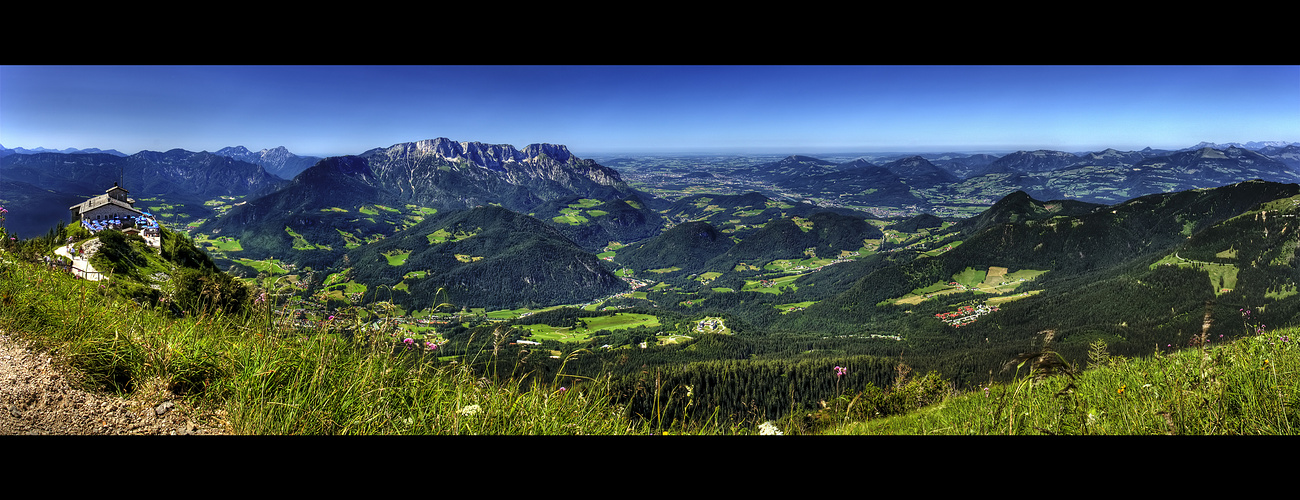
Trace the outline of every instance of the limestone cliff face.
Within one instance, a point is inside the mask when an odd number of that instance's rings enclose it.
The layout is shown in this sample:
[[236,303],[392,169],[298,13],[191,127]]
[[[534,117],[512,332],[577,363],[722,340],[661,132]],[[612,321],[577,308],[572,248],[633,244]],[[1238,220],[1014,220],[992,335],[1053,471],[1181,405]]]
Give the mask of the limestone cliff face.
[[374,178],[362,180],[378,188],[393,192],[405,200],[430,206],[463,207],[494,203],[525,211],[547,201],[575,195],[606,200],[627,195],[631,191],[617,172],[592,161],[577,158],[564,145],[532,144],[521,151],[510,145],[497,145],[438,138],[374,149],[359,155]]

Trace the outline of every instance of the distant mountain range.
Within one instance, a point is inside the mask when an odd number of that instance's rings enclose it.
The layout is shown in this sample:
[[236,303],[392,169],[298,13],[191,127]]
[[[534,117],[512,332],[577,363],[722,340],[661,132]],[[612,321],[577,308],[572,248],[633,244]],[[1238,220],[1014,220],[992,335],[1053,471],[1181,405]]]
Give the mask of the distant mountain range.
[[128,156],[114,149],[104,150],[96,148],[79,149],[71,148],[66,148],[62,150],[57,150],[40,147],[32,149],[26,149],[21,147],[10,149],[4,147],[0,144],[0,156],[5,156],[14,154],[60,153],[67,154],[84,153],[88,154],[99,153],[110,154],[116,156]]
[[[224,156],[261,166],[272,174],[287,180],[291,179],[303,170],[318,162],[322,158],[310,156],[299,156],[292,153],[282,146],[271,149],[264,149],[259,152],[252,152],[242,146],[224,147],[213,154]],[[0,146],[0,157],[16,154],[29,154],[51,153],[70,154],[109,154],[114,156],[123,157],[131,156],[113,149],[103,150],[96,148],[88,148],[84,149],[68,148],[61,150],[55,150],[41,147],[30,149],[20,147],[11,149]]]
[[1207,147],[1215,149],[1224,149],[1228,147],[1235,147],[1258,151],[1270,148],[1284,148],[1288,146],[1300,146],[1300,143],[1295,142],[1277,141],[1251,141],[1244,143],[1232,142],[1219,144],[1207,142],[1202,142],[1196,145],[1182,150],[1183,151],[1201,149]]
[[1016,191],[1024,191],[1039,199],[1073,199],[1097,203],[1114,203],[1149,194],[1208,188],[1254,179],[1285,183],[1300,183],[1300,144],[1252,143],[1259,151],[1236,145],[1204,146],[1174,151],[1148,149],[1124,152],[1113,149],[1079,154],[1052,150],[1019,151],[1000,156],[950,153],[878,158],[880,165],[862,158],[840,164],[798,155],[731,172],[737,178],[759,181],[830,205],[910,207],[921,210],[958,205],[987,206],[992,201]]
[[0,157],[0,199],[10,212],[6,225],[10,232],[25,237],[43,234],[60,222],[69,222],[68,207],[94,196],[119,183],[138,199],[166,198],[168,204],[197,217],[207,217],[213,212],[204,203],[221,196],[245,196],[271,191],[288,181],[267,173],[261,166],[206,152],[196,153],[178,149],[165,152],[143,151],[127,157],[106,153],[40,153],[12,154]]

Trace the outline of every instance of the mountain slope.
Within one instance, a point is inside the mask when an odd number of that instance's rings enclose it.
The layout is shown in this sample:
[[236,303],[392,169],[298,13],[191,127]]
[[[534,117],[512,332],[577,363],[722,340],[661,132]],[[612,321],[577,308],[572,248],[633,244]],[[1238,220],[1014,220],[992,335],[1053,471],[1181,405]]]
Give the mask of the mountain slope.
[[812,196],[818,196],[864,206],[882,206],[895,207],[922,204],[926,201],[912,193],[912,186],[901,176],[888,168],[867,164],[820,175],[793,178],[777,183],[779,187]]
[[461,306],[499,308],[533,307],[582,302],[626,290],[627,284],[607,270],[594,255],[581,249],[553,228],[534,218],[493,205],[431,216],[396,236],[351,250],[336,264],[335,269],[351,269],[352,280],[373,287],[387,286],[396,289],[394,300],[412,309],[428,307],[441,291],[445,292],[447,301]]
[[1300,175],[1282,162],[1252,151],[1233,147],[1221,150],[1205,147],[1181,152],[1121,152],[1110,149],[1081,156],[1057,151],[1018,152],[998,159],[984,173],[947,186],[944,192],[951,196],[1001,196],[1020,190],[1040,199],[1073,199],[1087,202],[1111,204],[1146,195],[1217,187],[1255,179],[1283,183],[1300,182]]
[[792,155],[778,161],[760,164],[752,167],[753,174],[760,178],[776,183],[802,177],[825,175],[837,170],[836,163],[808,156]]
[[735,242],[711,224],[701,221],[692,221],[676,225],[655,237],[623,249],[618,252],[617,261],[622,265],[639,271],[678,268],[681,274],[690,274],[704,269],[706,263],[734,247]]
[[922,189],[932,188],[945,185],[959,181],[957,177],[949,172],[936,166],[921,156],[913,156],[886,163],[883,167],[898,176],[911,187]]
[[861,218],[825,211],[812,214],[806,218],[794,217],[778,219],[747,235],[740,242],[723,254],[710,260],[706,265],[709,270],[720,272],[731,271],[742,263],[758,267],[779,259],[801,259],[818,256],[828,258],[838,257],[842,252],[859,251],[865,244],[865,239],[880,239],[883,235],[882,231]]

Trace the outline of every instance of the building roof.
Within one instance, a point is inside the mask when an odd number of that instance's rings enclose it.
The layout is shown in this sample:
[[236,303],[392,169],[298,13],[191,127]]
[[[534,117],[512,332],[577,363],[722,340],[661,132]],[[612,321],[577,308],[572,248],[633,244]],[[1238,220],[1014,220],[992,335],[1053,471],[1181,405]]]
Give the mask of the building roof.
[[76,205],[70,206],[68,210],[76,210],[78,213],[83,214],[100,207],[112,204],[127,210],[142,214],[142,212],[136,209],[130,204],[112,197],[108,194],[104,194],[90,199]]

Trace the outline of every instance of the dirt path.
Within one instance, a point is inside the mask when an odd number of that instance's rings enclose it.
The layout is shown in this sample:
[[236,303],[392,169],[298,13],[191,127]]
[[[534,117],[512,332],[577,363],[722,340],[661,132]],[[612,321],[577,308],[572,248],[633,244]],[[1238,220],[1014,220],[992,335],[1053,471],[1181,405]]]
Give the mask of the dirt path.
[[73,272],[76,276],[92,281],[97,281],[102,279],[102,275],[95,270],[91,265],[89,260],[95,253],[100,245],[98,238],[96,238],[80,245],[82,251],[82,255],[73,254],[71,248],[79,245],[68,245],[57,248],[54,252],[58,255],[69,258],[72,262]]
[[171,401],[166,391],[141,390],[141,395],[130,399],[92,393],[73,388],[67,375],[63,374],[50,355],[31,348],[21,339],[0,329],[0,435],[206,435],[227,434],[222,428],[201,425],[184,408],[184,403]]

